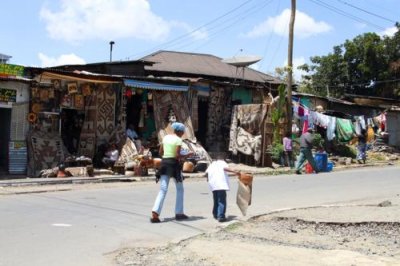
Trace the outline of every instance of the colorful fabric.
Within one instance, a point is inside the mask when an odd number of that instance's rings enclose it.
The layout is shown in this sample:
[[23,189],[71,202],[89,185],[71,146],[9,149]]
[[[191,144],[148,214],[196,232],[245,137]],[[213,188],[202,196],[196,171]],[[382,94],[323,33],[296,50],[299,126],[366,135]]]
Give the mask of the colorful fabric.
[[348,142],[353,139],[355,133],[354,128],[354,126],[351,120],[347,119],[345,119],[337,118],[336,125],[336,133],[338,141],[343,142]]

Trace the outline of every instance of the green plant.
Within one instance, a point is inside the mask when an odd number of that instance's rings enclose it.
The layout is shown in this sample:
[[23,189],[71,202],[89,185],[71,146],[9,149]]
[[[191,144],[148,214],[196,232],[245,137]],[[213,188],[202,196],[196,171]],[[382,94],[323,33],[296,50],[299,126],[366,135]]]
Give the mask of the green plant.
[[324,140],[320,134],[316,133],[317,134],[314,134],[313,146],[317,148],[320,148],[324,147],[325,140]]
[[276,143],[280,142],[281,137],[279,131],[280,130],[279,125],[279,120],[283,117],[284,113],[285,99],[285,85],[281,84],[278,88],[278,90],[279,96],[274,108],[271,113],[271,120],[274,126],[273,138],[273,142]]
[[281,163],[281,159],[283,152],[283,144],[281,143],[274,143],[272,147],[272,155],[271,155],[273,162],[280,164]]
[[344,144],[338,142],[334,145],[333,154],[338,156],[345,157],[356,158],[357,152],[356,148],[355,147]]

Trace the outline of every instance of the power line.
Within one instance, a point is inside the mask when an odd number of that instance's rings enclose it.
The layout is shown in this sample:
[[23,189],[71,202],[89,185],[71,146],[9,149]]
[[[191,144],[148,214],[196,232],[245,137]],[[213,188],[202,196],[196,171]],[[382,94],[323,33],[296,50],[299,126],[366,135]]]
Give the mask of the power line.
[[[255,6],[249,9],[242,13],[240,17],[232,18],[234,19],[236,19],[233,22],[226,26],[220,29],[219,29],[213,33],[212,34],[210,40],[199,46],[194,49],[194,50],[198,50],[199,49],[205,45],[211,42],[213,37],[217,36],[218,35],[218,37],[223,36],[218,34],[221,33],[222,31],[225,35],[229,31],[225,31],[230,28],[234,25],[243,21],[247,16],[252,15],[258,12],[262,11],[263,8],[272,2],[274,1],[272,0],[269,1],[265,2],[262,6],[258,7],[259,6]],[[210,29],[212,30],[221,26],[222,24],[215,27]],[[233,19],[231,18],[226,21],[227,23],[230,19],[231,21]]]
[[[271,32],[268,39],[266,44],[264,48],[263,54],[262,56],[263,58],[260,63],[260,68],[261,70],[263,63],[264,65],[265,60],[266,59],[264,59],[267,54],[268,49],[272,39],[273,33]],[[277,8],[275,12],[275,15],[276,17],[280,9],[281,5],[281,1],[278,1],[278,3]],[[275,28],[277,22],[275,19],[273,27]]]
[[249,0],[232,9],[227,12],[208,22],[202,25],[187,33],[181,35],[171,40],[156,46],[140,53],[129,56],[130,57],[132,57],[141,54],[145,54],[165,46],[173,43],[189,36],[197,31],[198,31],[205,27],[214,23],[238,10],[249,3],[253,1],[254,0]]
[[393,20],[374,13],[364,9],[351,4],[345,1],[341,0],[337,0],[337,1],[349,6],[358,10],[366,13],[373,16],[380,18],[389,22],[395,23],[397,22]]
[[338,8],[323,2],[319,0],[308,0],[318,5],[326,8],[336,13],[346,17],[354,20],[361,23],[365,23],[376,28],[380,30],[384,30],[385,28],[381,26],[375,24],[369,21],[351,14]]

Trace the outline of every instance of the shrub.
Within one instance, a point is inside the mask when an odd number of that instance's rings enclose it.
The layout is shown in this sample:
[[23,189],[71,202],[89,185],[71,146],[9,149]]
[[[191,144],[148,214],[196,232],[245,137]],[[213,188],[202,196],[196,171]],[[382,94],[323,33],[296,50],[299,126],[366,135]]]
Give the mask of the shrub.
[[272,147],[272,152],[271,157],[272,155],[272,161],[278,164],[281,164],[281,159],[283,152],[283,144],[279,143],[274,143]]

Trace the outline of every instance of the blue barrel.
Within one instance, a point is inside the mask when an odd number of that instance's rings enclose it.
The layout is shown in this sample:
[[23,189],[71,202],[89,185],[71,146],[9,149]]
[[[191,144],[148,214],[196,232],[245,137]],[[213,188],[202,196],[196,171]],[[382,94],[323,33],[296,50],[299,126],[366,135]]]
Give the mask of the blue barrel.
[[328,159],[327,153],[316,153],[314,157],[316,163],[319,170],[319,171],[323,172],[327,172],[328,171],[327,167]]

